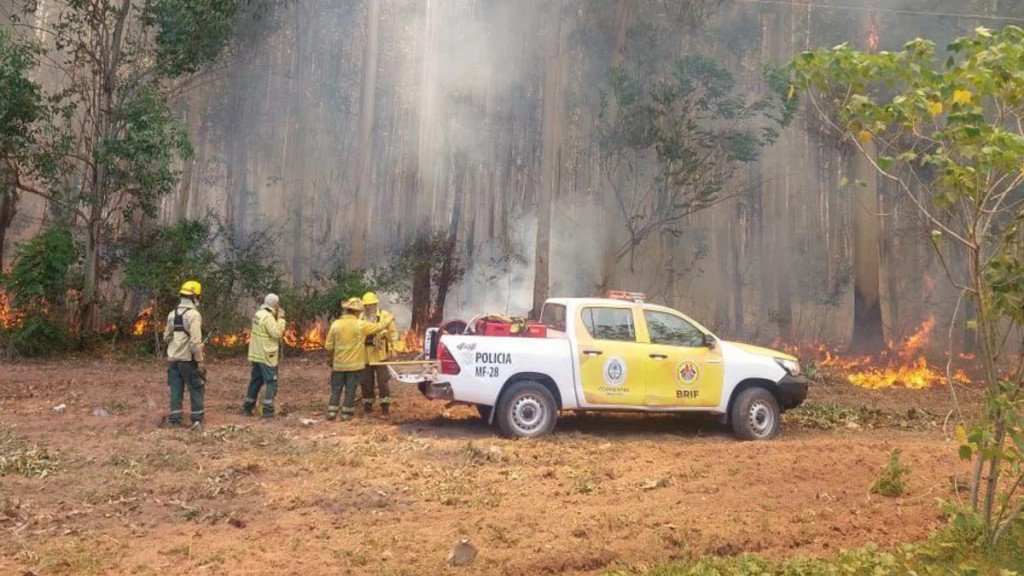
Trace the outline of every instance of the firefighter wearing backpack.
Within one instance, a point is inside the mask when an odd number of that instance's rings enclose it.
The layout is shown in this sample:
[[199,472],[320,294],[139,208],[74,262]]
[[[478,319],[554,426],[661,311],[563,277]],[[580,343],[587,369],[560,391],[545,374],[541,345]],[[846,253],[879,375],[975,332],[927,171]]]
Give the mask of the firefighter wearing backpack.
[[280,355],[280,341],[283,337],[286,325],[285,313],[280,304],[279,297],[272,293],[266,295],[263,305],[256,312],[253,318],[248,353],[248,359],[252,365],[250,381],[245,402],[242,409],[244,414],[252,416],[260,390],[265,384],[266,388],[263,400],[262,418],[272,418],[274,414],[274,402],[278,384],[277,371]]
[[375,383],[379,396],[381,415],[385,419],[389,417],[391,401],[389,387],[390,372],[387,366],[380,364],[388,361],[399,335],[392,315],[379,310],[379,300],[375,293],[367,292],[361,299],[364,309],[364,319],[371,323],[376,323],[381,318],[387,316],[390,320],[383,331],[366,338],[367,367],[363,371],[360,379],[365,414],[372,412],[375,398]]
[[180,301],[177,307],[168,314],[163,338],[167,345],[168,369],[168,385],[170,389],[170,410],[166,421],[173,426],[182,426],[182,422],[184,390],[188,390],[191,407],[191,428],[196,431],[200,430],[204,415],[204,391],[206,375],[202,334],[202,318],[197,306],[203,289],[198,281],[191,280],[184,283],[179,291]]

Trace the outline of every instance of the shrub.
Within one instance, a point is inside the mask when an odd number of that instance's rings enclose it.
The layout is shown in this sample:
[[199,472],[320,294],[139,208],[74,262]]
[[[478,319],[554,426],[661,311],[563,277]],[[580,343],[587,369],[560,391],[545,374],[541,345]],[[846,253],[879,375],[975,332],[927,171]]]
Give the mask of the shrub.
[[884,467],[880,476],[876,479],[871,488],[872,493],[890,497],[895,497],[902,496],[905,492],[906,478],[910,471],[910,467],[900,464],[900,457],[901,451],[898,449],[893,449],[890,454],[890,458]]

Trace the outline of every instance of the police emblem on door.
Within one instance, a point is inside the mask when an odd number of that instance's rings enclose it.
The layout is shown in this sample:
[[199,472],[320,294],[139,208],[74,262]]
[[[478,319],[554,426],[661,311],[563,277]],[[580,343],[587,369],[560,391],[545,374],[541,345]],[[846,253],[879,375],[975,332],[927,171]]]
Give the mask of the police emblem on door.
[[678,382],[684,386],[691,386],[695,385],[699,378],[699,367],[695,362],[689,361],[684,361],[677,364],[676,374]]

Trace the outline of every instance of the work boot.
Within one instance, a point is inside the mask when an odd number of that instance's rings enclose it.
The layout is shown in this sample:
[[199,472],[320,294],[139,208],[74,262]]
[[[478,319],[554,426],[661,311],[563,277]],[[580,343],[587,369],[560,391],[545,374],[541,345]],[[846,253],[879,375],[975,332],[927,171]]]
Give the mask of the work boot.
[[373,402],[368,402],[364,401],[364,413],[369,414],[373,411]]
[[386,404],[381,404],[381,413],[379,416],[380,419],[386,420],[390,418],[390,404],[384,403]]
[[253,415],[253,408],[248,406],[243,406],[240,411],[240,414],[245,416],[252,417]]
[[190,428],[190,432],[198,434],[202,432],[202,422],[200,421],[197,421],[193,422]]

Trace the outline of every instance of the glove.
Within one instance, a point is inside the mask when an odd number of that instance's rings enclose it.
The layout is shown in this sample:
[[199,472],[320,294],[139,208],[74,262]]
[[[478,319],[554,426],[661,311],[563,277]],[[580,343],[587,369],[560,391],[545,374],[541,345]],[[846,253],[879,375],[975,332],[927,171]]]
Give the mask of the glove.
[[285,312],[283,308],[278,308],[275,314],[275,318],[279,320],[285,319]]
[[202,361],[202,360],[197,362],[197,373],[204,378],[205,378],[206,374],[206,368],[205,361]]
[[392,314],[386,311],[382,311],[379,316],[378,321],[379,323],[388,324],[393,318]]

